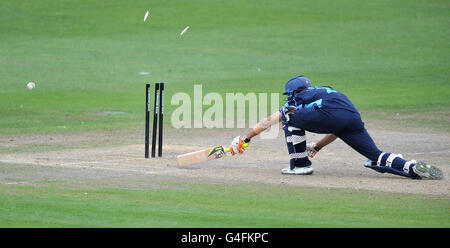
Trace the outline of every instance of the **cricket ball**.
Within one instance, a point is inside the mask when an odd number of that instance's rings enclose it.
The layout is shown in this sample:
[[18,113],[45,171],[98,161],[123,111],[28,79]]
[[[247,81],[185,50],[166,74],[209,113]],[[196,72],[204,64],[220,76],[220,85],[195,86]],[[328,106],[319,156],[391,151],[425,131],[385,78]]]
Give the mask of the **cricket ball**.
[[34,82],[30,82],[27,84],[27,88],[30,90],[33,90],[35,87],[35,83]]

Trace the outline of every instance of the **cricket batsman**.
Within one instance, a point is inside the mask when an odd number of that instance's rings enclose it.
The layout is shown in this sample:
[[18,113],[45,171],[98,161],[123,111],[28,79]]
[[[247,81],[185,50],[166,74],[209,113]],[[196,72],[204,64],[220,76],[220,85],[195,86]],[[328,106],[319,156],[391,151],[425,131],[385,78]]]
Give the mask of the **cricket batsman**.
[[[358,111],[349,99],[342,93],[328,86],[318,86],[312,87],[310,80],[304,76],[295,76],[286,83],[284,93],[287,97],[287,102],[281,109],[257,124],[247,135],[234,137],[230,149],[232,155],[244,153],[245,149],[242,144],[250,142],[252,138],[273,125],[281,121],[285,136],[290,162],[290,166],[281,170],[281,174],[310,175],[314,171],[310,158],[314,157],[322,148],[339,138],[359,153],[369,159],[363,166],[381,173],[389,173],[415,179],[443,179],[443,173],[435,166],[413,160],[406,161],[401,154],[391,153],[379,150],[365,128]],[[321,134],[327,134],[319,142],[306,145],[305,131]]]

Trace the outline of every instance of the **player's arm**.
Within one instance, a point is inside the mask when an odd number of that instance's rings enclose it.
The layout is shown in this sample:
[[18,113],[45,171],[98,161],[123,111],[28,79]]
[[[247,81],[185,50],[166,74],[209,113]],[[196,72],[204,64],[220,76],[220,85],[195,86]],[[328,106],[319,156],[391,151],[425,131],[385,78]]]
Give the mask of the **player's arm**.
[[321,140],[316,143],[316,146],[320,147],[321,148],[322,148],[333,142],[333,141],[337,139],[337,136],[333,134],[328,134],[324,136]]
[[321,140],[316,143],[312,143],[308,144],[306,149],[309,157],[312,158],[324,147],[332,142],[337,139],[337,138],[338,137],[333,134],[326,134]]
[[246,150],[245,149],[242,145],[245,143],[249,143],[252,138],[267,129],[271,126],[280,122],[281,122],[282,118],[282,114],[278,111],[277,111],[270,116],[264,119],[255,125],[249,133],[243,137],[239,136],[235,138],[232,142],[230,149],[231,154],[234,155],[237,153],[242,153]]
[[249,139],[250,139],[259,134],[267,129],[271,126],[280,122],[281,122],[282,118],[282,114],[278,111],[277,111],[270,116],[264,119],[255,125],[252,129],[245,137]]

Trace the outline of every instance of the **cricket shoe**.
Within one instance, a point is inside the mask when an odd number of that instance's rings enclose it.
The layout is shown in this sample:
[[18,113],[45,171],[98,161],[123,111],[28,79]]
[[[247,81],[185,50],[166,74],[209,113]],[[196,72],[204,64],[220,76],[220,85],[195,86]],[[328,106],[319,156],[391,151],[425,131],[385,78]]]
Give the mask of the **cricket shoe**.
[[290,167],[282,169],[281,172],[283,174],[300,175],[309,175],[313,174],[314,170],[313,167],[309,166],[305,166],[307,167],[295,167],[295,168],[291,170]]
[[364,164],[365,167],[369,167],[369,168],[373,166],[376,166],[377,165],[375,161],[374,163],[373,161],[369,159],[370,160],[367,160]]
[[443,175],[442,171],[438,168],[434,166],[421,162],[417,162],[412,168],[414,173],[418,175],[422,179],[426,179],[439,180],[443,179]]
[[377,163],[369,159],[370,160],[368,160],[364,163],[364,167],[372,169],[380,173],[385,173],[385,171],[379,169],[379,167],[377,167]]

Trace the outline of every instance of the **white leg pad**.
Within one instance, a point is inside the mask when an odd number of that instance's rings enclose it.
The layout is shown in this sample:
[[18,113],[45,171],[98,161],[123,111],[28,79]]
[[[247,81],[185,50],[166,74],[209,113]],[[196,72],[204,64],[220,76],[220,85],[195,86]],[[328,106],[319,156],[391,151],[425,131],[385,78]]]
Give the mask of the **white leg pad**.
[[291,159],[302,158],[307,157],[307,152],[304,152],[300,153],[295,153],[289,154],[289,158]]
[[294,126],[289,126],[288,129],[288,131],[293,132],[291,131],[298,130],[302,130],[300,128],[292,127]]
[[[391,167],[392,163],[394,160],[394,159],[398,157],[402,158],[404,157],[400,154],[397,154],[391,153],[386,160],[385,165],[386,166]],[[377,162],[377,166],[381,166],[382,157],[386,154],[383,152],[379,157]]]
[[387,159],[386,162],[386,166],[391,167],[392,163],[394,160],[394,159],[398,157],[402,158],[404,157],[400,154],[395,154],[391,153]]
[[407,161],[404,165],[403,170],[404,172],[409,173],[411,163],[412,164],[418,163],[414,160],[410,160],[412,161]]
[[286,137],[286,142],[289,143],[293,143],[293,145],[294,145],[304,142],[306,139],[306,137],[304,136],[293,135],[291,136]]
[[384,157],[385,152],[384,152],[382,153],[381,153],[377,161],[377,166],[381,166],[381,162],[383,155]]

